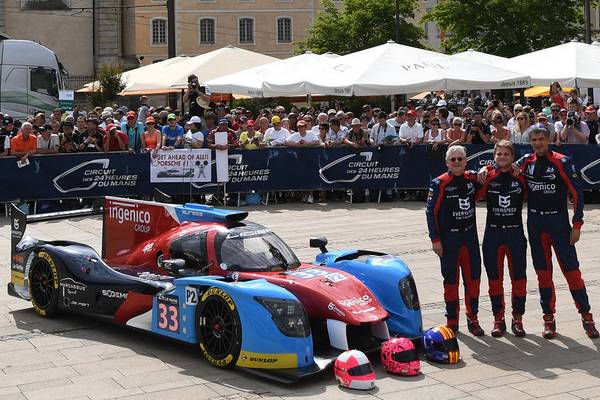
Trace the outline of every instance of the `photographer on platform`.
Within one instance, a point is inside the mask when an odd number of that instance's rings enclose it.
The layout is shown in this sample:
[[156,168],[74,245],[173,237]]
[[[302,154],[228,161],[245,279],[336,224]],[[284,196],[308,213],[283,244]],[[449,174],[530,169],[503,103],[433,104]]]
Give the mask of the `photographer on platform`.
[[590,131],[586,123],[582,121],[578,113],[574,111],[564,112],[561,109],[560,116],[561,120],[555,123],[555,131],[559,134],[559,139],[560,143],[575,144],[588,144],[588,139]]
[[[206,95],[202,86],[201,88],[197,75],[192,74],[187,77],[188,85],[185,91],[183,98],[183,103],[189,105],[189,115],[193,116],[204,117],[204,109],[207,107],[210,100],[210,96]],[[201,106],[201,104],[206,104],[206,107]]]

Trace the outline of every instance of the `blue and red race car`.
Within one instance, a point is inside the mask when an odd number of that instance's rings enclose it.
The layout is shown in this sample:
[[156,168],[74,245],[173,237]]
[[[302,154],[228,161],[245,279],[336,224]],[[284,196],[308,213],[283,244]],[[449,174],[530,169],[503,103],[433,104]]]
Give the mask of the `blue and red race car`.
[[325,238],[311,238],[311,246],[322,249],[314,263],[301,263],[290,248],[268,228],[245,220],[247,212],[218,209],[198,204],[177,205],[108,197],[104,203],[102,256],[86,244],[64,241],[44,242],[24,236],[27,219],[16,206],[12,207],[12,249],[10,294],[30,301],[38,315],[52,318],[62,312],[86,314],[181,341],[197,344],[208,361],[219,368],[237,366],[281,381],[292,381],[328,367],[342,351],[349,349],[376,350],[391,334],[420,339],[423,330],[417,292],[410,270],[399,258],[382,253],[360,250],[327,251]]

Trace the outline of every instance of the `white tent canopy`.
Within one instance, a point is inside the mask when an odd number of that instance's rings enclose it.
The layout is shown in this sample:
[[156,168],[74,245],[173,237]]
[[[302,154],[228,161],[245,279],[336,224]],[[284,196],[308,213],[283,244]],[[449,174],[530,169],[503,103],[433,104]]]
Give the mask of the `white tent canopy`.
[[477,51],[473,49],[469,49],[469,50],[451,55],[450,57],[454,58],[496,66],[504,68],[509,69],[509,58],[502,57]]
[[253,67],[277,61],[279,59],[231,46],[226,47],[207,53],[196,56],[174,64],[165,69],[159,74],[147,74],[128,86],[124,92],[131,91],[166,89],[182,89],[188,86],[187,78],[190,74],[194,74],[198,77],[201,84],[209,80]]
[[[279,85],[268,82],[264,82],[263,89],[274,95],[307,94],[318,93],[322,94],[348,96],[354,95],[361,96],[412,93],[427,90],[465,90],[528,87],[530,82],[527,75],[480,63],[453,58],[446,55],[389,42],[382,45],[330,60],[323,66],[318,69],[303,72],[294,83],[292,75],[288,79],[290,83]],[[289,71],[290,76],[296,71]],[[302,79],[308,75],[310,79]]]
[[530,76],[532,80],[532,85],[549,85],[554,81],[558,81],[562,86],[581,87],[600,87],[600,46],[596,44],[588,44],[577,42],[571,42],[508,59],[510,67]]
[[[141,79],[148,76],[156,76],[161,74],[164,68],[188,59],[190,57],[184,56],[178,56],[173,58],[150,64],[131,70],[123,72],[121,75],[121,81],[125,86],[124,91],[127,91],[129,87],[136,84]],[[88,89],[88,91],[95,90],[100,87],[100,81],[94,81],[84,85],[84,89]]]
[[224,76],[205,82],[207,87],[211,92],[222,93],[233,93],[253,97],[263,97],[263,84],[265,81],[274,82],[281,82],[291,75],[295,76],[302,75],[304,71],[308,71],[317,68],[327,60],[339,56],[329,53],[320,56],[309,51],[305,53],[297,56],[248,69],[232,74]]

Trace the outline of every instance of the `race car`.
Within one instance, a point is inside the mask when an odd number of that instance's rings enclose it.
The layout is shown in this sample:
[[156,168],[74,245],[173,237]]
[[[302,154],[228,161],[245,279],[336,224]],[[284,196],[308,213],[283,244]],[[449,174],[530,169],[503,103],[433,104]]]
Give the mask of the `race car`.
[[290,248],[269,228],[245,220],[247,212],[219,209],[197,204],[176,205],[110,197],[104,203],[102,256],[85,244],[63,241],[44,242],[24,236],[27,218],[16,206],[12,206],[12,249],[10,294],[30,301],[38,315],[52,318],[62,312],[87,314],[177,340],[197,344],[205,358],[216,367],[241,367],[255,373],[286,382],[321,371],[332,364],[336,356],[348,349],[375,350],[392,335],[419,338],[423,331],[417,292],[410,270],[399,258],[380,253],[359,250],[327,251],[325,238],[312,238],[310,244],[321,249],[314,263],[301,263]]
[[163,171],[159,171],[157,175],[158,178],[164,178],[169,177],[167,178],[180,177],[193,177],[194,175],[194,170],[190,168],[191,169],[181,170],[181,171],[177,169],[170,169]]

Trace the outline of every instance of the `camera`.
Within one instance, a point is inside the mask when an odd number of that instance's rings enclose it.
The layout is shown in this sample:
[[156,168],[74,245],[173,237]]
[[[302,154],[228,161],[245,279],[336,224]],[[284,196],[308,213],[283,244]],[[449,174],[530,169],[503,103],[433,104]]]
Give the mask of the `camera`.
[[495,108],[499,107],[499,100],[495,99],[492,102],[493,107]]
[[567,125],[573,125],[574,123],[574,119],[572,118],[567,118]]

